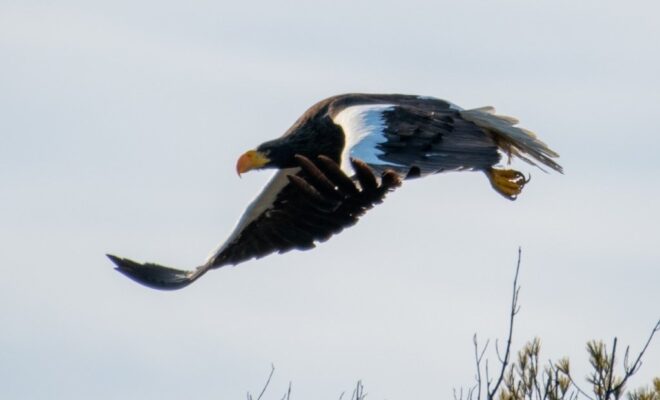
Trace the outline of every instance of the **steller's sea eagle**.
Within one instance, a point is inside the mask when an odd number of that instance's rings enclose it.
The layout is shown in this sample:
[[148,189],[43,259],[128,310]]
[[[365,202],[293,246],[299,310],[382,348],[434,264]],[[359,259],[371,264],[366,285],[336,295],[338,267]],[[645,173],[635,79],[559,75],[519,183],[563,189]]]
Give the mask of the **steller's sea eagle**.
[[355,223],[365,211],[382,201],[386,193],[400,185],[402,180],[448,171],[482,171],[496,191],[507,199],[515,200],[528,181],[522,173],[512,169],[496,167],[503,157],[516,157],[536,166],[541,165],[562,173],[562,167],[553,160],[559,156],[531,132],[516,126],[517,119],[495,114],[492,107],[465,110],[455,104],[433,97],[394,94],[343,94],[324,99],[307,110],[280,138],[266,142],[240,156],[236,168],[239,174],[255,169],[269,168],[278,170],[256,198],[247,208],[227,240],[197,270],[183,271],[151,263],[140,263],[124,258],[108,255],[119,271],[138,282],[155,289],[177,289],[187,286],[211,269],[236,264],[276,252],[282,253],[294,249],[309,249]]

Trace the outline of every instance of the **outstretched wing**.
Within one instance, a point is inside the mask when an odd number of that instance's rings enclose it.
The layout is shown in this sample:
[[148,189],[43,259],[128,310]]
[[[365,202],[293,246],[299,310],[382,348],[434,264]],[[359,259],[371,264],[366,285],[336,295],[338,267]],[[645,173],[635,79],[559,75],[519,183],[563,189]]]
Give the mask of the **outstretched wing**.
[[562,173],[562,167],[554,160],[558,155],[528,130],[515,126],[519,122],[514,118],[496,115],[492,106],[471,110],[465,110],[445,100],[425,96],[352,94],[337,97],[330,103],[329,114],[333,121],[342,128],[346,138],[346,144],[342,156],[343,160],[353,157],[363,160],[377,171],[390,168],[405,176],[416,176],[452,170],[487,170],[500,161],[502,152],[540,167],[545,166]]
[[325,157],[319,157],[317,166],[305,157],[296,156],[301,168],[278,171],[266,187],[248,208],[246,212],[229,238],[207,262],[214,268],[229,264],[234,265],[252,258],[259,258],[274,252],[282,253],[295,249],[305,250],[315,247],[315,242],[322,242],[346,228],[355,224],[360,216],[375,204],[381,202],[386,192],[399,180],[395,173],[386,174],[387,179],[379,186],[372,173],[362,161],[353,160],[353,167],[362,173],[357,175],[361,188],[339,170],[333,160]]
[[352,180],[329,158],[320,156],[315,163],[302,156],[296,156],[300,167],[278,171],[258,196],[248,207],[230,237],[202,266],[193,271],[184,271],[149,263],[142,264],[131,260],[107,255],[117,266],[117,270],[140,283],[153,288],[170,290],[185,287],[211,269],[227,265],[234,265],[253,258],[259,258],[275,252],[283,253],[295,249],[308,249],[338,233],[357,222],[358,218],[369,209],[383,200],[387,192],[400,185],[399,175],[391,171],[383,173],[379,182],[366,164],[356,160],[351,163],[356,173],[357,182]]
[[346,144],[342,158],[354,157],[366,162],[374,169],[381,171],[385,168],[390,168],[406,176],[417,176],[452,170],[469,169],[485,169],[497,163],[500,157],[496,143],[483,129],[473,122],[462,117],[460,108],[450,103],[435,99],[406,96],[389,96],[383,97],[362,99],[365,103],[337,105],[331,112],[333,121],[342,128],[346,138]]

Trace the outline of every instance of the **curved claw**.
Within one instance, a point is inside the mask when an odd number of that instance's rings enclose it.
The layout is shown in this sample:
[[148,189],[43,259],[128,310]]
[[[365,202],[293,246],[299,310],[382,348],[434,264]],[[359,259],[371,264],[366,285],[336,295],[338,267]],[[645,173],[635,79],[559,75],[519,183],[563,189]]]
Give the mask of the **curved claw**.
[[173,290],[180,289],[187,286],[201,276],[206,270],[201,268],[195,271],[189,271],[179,270],[152,263],[139,263],[132,260],[108,254],[106,256],[116,265],[115,269],[131,279],[141,284],[155,289],[164,290]]

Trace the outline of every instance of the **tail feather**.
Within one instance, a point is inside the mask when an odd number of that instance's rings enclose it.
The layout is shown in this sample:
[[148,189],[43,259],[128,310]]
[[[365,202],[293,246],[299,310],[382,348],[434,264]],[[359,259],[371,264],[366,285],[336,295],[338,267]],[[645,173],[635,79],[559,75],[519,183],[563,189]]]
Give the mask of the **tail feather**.
[[538,139],[534,133],[526,129],[514,126],[519,120],[506,116],[496,115],[494,107],[483,107],[481,108],[461,111],[461,116],[471,122],[493,134],[495,140],[500,148],[506,152],[511,156],[517,157],[525,161],[542,169],[539,163],[558,172],[563,173],[563,168],[554,159],[560,155],[548,147],[545,143]]

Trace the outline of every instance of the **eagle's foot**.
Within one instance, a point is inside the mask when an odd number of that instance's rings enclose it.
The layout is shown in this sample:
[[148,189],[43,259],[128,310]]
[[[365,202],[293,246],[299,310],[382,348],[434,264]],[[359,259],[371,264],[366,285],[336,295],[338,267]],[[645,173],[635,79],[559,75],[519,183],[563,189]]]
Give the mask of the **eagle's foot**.
[[515,200],[530,179],[525,177],[521,172],[510,169],[490,169],[485,172],[493,188],[504,197],[510,200]]

